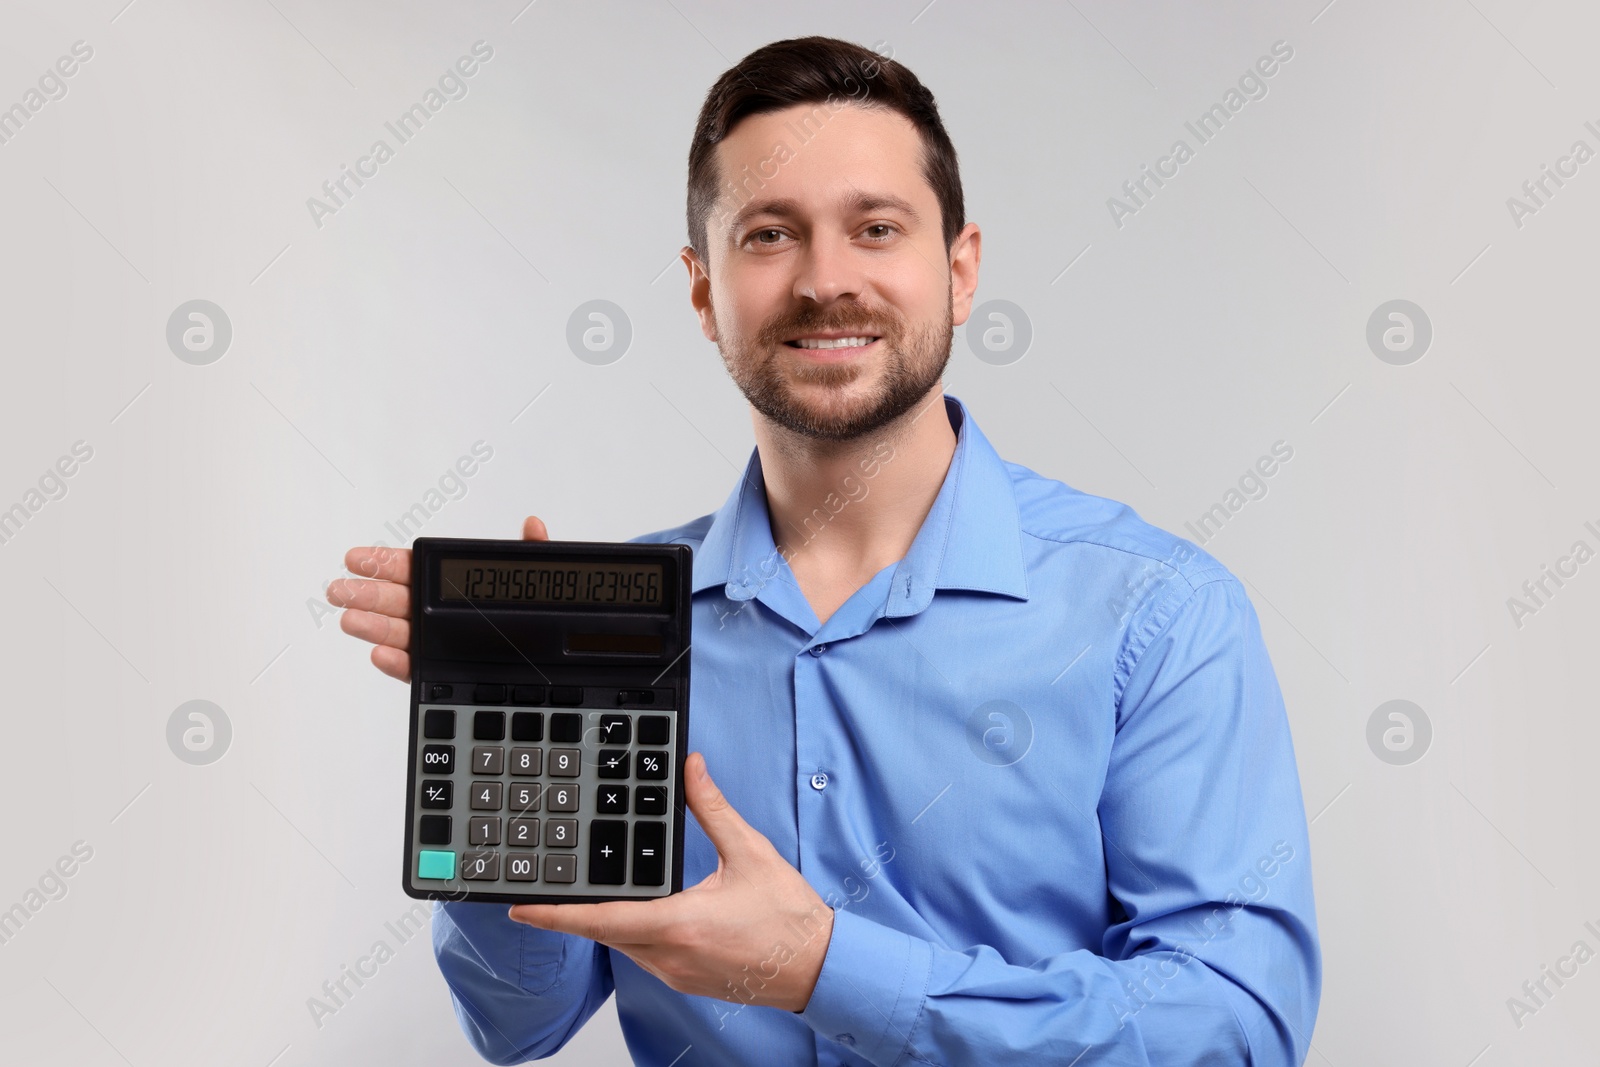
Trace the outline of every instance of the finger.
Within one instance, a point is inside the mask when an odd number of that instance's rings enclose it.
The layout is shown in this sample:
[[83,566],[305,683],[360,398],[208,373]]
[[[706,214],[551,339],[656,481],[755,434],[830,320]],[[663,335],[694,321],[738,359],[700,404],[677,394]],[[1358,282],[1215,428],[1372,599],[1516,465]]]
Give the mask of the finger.
[[369,642],[403,651],[408,649],[410,624],[408,620],[352,608],[346,610],[340,617],[340,627],[347,634]]
[[369,579],[380,579],[409,586],[411,574],[411,550],[378,546],[360,546],[351,549],[346,553],[344,561],[346,568],[353,573]]
[[545,541],[550,539],[547,529],[543,521],[538,516],[529,516],[525,518],[522,536],[524,540],[539,541]]
[[647,945],[658,941],[672,897],[649,901],[627,901],[596,904],[533,904],[512,906],[507,913],[512,920],[543,929],[580,936],[607,945]]
[[326,594],[327,600],[335,606],[358,609],[397,618],[410,618],[410,587],[391,582],[341,578],[330,582]]
[[410,682],[409,656],[407,652],[385,645],[379,645],[374,647],[371,653],[371,661],[381,672],[402,682]]
[[689,808],[694,814],[702,829],[720,854],[729,859],[743,855],[751,846],[754,838],[762,838],[737,812],[711,778],[702,753],[690,753],[685,765],[685,793]]

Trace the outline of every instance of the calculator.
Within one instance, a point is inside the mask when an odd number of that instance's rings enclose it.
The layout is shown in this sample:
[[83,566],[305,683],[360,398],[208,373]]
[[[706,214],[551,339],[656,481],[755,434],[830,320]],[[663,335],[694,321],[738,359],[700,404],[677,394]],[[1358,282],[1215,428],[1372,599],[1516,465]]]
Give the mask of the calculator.
[[692,550],[687,545],[421,538],[412,545],[412,660],[403,887],[414,898],[511,903],[561,903],[658,898],[681,890],[684,813],[682,780],[688,734]]

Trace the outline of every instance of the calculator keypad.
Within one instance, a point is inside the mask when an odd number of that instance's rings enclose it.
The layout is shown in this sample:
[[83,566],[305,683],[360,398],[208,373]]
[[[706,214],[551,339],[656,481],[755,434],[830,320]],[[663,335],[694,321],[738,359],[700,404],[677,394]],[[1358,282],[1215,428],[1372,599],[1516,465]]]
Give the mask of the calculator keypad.
[[[677,716],[659,705],[648,712],[585,707],[582,687],[550,687],[549,697],[561,710],[490,709],[461,705],[419,707],[415,843],[410,872],[414,888],[555,896],[655,897],[667,883],[671,843],[668,828],[674,788],[672,766]],[[504,702],[505,695],[490,687],[454,685],[458,699],[470,692],[479,703]],[[543,687],[508,687],[515,700],[527,699],[530,689]]]

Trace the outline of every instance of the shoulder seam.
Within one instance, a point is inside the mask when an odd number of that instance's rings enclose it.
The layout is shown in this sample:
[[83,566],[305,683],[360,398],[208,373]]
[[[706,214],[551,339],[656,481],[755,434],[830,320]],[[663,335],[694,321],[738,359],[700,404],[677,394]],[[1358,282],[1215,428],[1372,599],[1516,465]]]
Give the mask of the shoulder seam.
[[[1023,535],[1058,544],[1086,544],[1144,559],[1150,560],[1177,572],[1193,590],[1210,582],[1235,577],[1219,562],[1201,565],[1191,574],[1169,564],[1168,559],[1136,548],[1109,543],[1089,537],[1058,537],[1023,529]],[[1183,542],[1187,540],[1170,534],[1176,541]]]
[[[1137,631],[1129,629],[1113,672],[1115,682],[1113,700],[1116,721],[1120,724],[1122,713],[1122,702],[1126,685],[1142,661],[1143,656],[1177,617],[1183,607],[1192,601],[1201,589],[1209,585],[1230,582],[1242,586],[1238,579],[1219,565],[1215,568],[1207,568],[1194,578],[1180,573],[1189,589],[1180,596],[1170,596],[1163,602],[1155,605]],[[1126,673],[1121,669],[1126,662]]]

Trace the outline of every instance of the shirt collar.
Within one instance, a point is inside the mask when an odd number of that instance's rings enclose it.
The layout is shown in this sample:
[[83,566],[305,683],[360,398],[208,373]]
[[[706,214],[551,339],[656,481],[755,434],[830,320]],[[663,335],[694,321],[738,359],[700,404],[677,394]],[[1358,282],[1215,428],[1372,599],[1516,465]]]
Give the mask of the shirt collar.
[[[927,607],[936,589],[957,589],[993,593],[1024,599],[1028,597],[1021,543],[1020,515],[1008,469],[958,398],[945,396],[945,412],[957,434],[957,445],[941,489],[910,548],[895,570],[884,614],[891,617],[914,615]],[[753,449],[743,475],[713,520],[693,560],[693,592],[724,586],[729,599],[749,600],[780,574],[792,584],[789,569],[773,543],[759,451]]]

